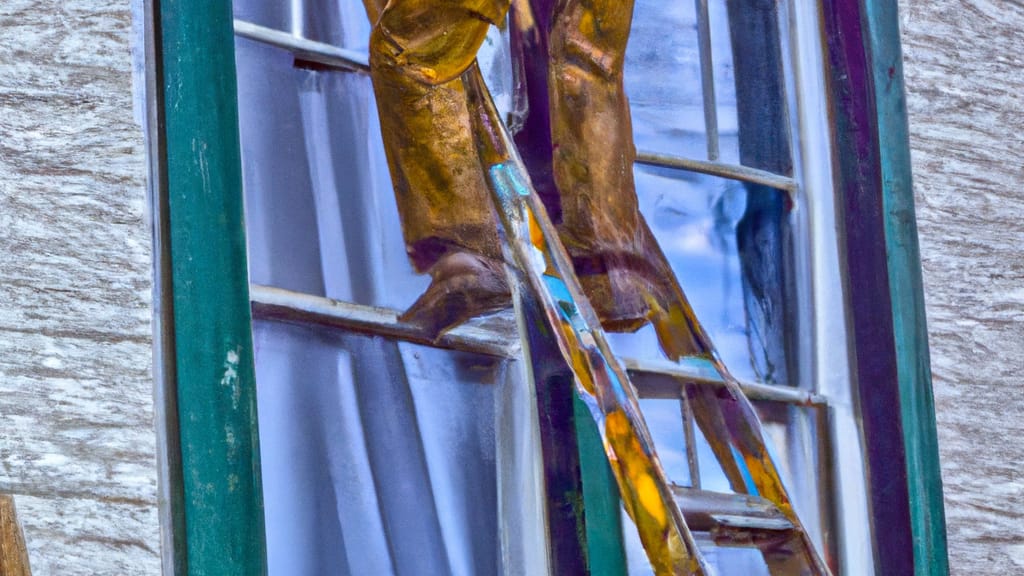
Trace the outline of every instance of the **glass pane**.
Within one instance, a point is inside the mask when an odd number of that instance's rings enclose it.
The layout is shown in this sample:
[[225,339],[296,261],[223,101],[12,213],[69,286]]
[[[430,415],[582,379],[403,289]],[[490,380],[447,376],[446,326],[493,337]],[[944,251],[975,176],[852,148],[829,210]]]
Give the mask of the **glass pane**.
[[491,358],[270,321],[257,321],[254,325],[262,463],[271,574],[493,574],[499,561],[495,428],[496,395],[508,373],[507,363]]
[[[376,106],[369,78],[345,72],[296,67],[294,58],[286,51],[241,38],[236,41],[240,124],[249,249],[250,279],[254,282],[369,305],[405,310],[426,288],[430,277],[415,274],[408,259],[381,139]],[[485,58],[480,62],[503,107],[511,106],[507,41],[496,29],[487,39]]]
[[379,134],[376,110],[368,78],[348,73],[294,68],[292,57],[284,51],[240,38],[236,43],[239,81],[239,103],[251,281],[369,305],[406,309],[425,288],[430,278],[415,274],[407,260],[396,207]]
[[723,160],[787,176],[793,173],[790,130],[784,61],[785,54],[779,23],[779,9],[786,6],[776,0],[744,0],[738,1],[710,0],[716,92],[718,96],[722,155]]
[[[706,534],[696,533],[695,538],[700,549],[706,560],[718,574],[725,576],[739,575],[748,576],[771,576],[760,551],[754,548],[727,548],[715,546]],[[627,562],[627,569],[629,576],[654,576],[654,572],[649,563],[635,530],[629,528],[628,517],[623,510],[622,515],[624,524],[627,528],[624,534]]]
[[716,107],[719,129],[720,161],[727,163],[740,164],[736,90],[736,81],[733,62],[733,45],[730,35],[730,23],[726,0],[708,0],[708,6],[712,47],[713,74],[717,107]]
[[267,27],[285,31],[291,31],[293,22],[291,2],[272,2],[257,0],[232,0],[234,18],[243,20]]
[[641,399],[639,404],[656,446],[656,450],[670,482],[683,486],[691,486],[691,480],[687,459],[683,420],[681,412],[681,405],[680,400]]
[[716,569],[719,574],[726,575],[733,574],[747,576],[771,576],[760,551],[754,548],[728,548],[709,545],[702,548],[708,563]]
[[316,294],[323,294],[316,208],[313,196],[309,159],[302,127],[298,83],[303,72],[294,69],[291,54],[258,43],[238,38],[236,47],[239,93],[239,107],[250,277],[251,281]]
[[706,157],[706,144],[695,10],[693,2],[662,2],[655,0],[636,0],[632,28],[626,55],[625,84],[630,103],[635,141],[638,150],[702,159]]
[[[699,319],[709,333],[730,370],[741,380],[786,383],[787,360],[786,335],[791,323],[787,295],[791,289],[785,275],[791,237],[774,231],[788,227],[787,194],[764,187],[751,188],[735,181],[676,170],[639,166],[635,170],[641,210],[670,262]],[[647,327],[634,334],[611,335],[616,352],[623,355],[650,359],[662,358],[653,330]]]
[[696,440],[697,446],[697,454],[700,468],[701,488],[710,491],[724,493],[733,492],[730,482],[716,456],[703,431],[697,426]]
[[[792,175],[792,163],[784,60],[786,44],[780,32],[778,3],[774,0],[747,0],[735,2],[709,0],[710,57],[721,162],[740,164],[785,175]],[[707,159],[704,105],[698,32],[698,14],[694,2],[658,2],[654,0],[637,0],[627,56],[626,85],[630,99],[635,139],[638,149],[698,159]]]
[[796,511],[819,550],[823,552],[822,539],[829,521],[828,516],[831,504],[824,495],[829,494],[831,489],[822,442],[825,423],[823,409],[772,402],[755,402],[754,406],[763,424],[768,440],[769,451],[779,468],[784,483],[792,498]]
[[256,0],[233,0],[233,10],[235,18],[312,40],[351,49],[365,49],[369,35],[369,24],[360,0],[300,0],[278,1]]

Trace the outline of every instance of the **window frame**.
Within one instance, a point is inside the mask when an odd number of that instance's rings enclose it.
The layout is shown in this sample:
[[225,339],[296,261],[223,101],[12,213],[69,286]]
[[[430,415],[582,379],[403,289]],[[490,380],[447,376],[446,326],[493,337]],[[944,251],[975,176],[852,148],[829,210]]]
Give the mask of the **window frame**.
[[157,430],[162,565],[164,574],[267,574],[267,562],[256,414],[255,377],[243,208],[232,7],[231,0],[145,0],[147,67],[147,127],[150,158],[149,192],[154,238],[154,291],[155,407]]
[[[232,6],[231,0],[146,0],[148,121],[150,156],[150,193],[154,230],[156,393],[160,455],[164,573],[266,573],[266,551],[261,498],[250,301],[243,216]],[[909,143],[895,0],[824,1],[820,7],[826,51],[825,71],[832,133],[843,276],[847,287],[851,358],[864,426],[876,569],[879,574],[947,575],[948,569],[941,487],[909,157]]]
[[910,160],[910,147],[896,0],[822,1],[824,35],[828,50],[826,73],[834,131],[834,159],[845,270],[852,341],[851,351],[867,450],[868,488],[877,573],[886,574],[946,575],[949,570],[937,437]]

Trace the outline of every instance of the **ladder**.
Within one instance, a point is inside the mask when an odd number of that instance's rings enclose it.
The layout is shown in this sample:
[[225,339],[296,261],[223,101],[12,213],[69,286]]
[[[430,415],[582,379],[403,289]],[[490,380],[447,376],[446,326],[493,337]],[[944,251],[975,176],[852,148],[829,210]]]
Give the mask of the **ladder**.
[[759,548],[773,576],[832,574],[797,517],[764,441],[765,437],[753,407],[715,352],[699,324],[692,328],[710,352],[706,357],[725,383],[720,389],[683,382],[693,414],[737,494],[721,494],[670,485],[662,468],[627,373],[612,353],[594,310],[584,294],[557,233],[533,187],[505,125],[498,116],[475,64],[463,75],[483,167],[487,170],[489,190],[497,218],[525,356],[534,374],[558,374],[559,359],[575,381],[575,391],[597,425],[625,507],[636,526],[652,566],[657,574],[711,575],[715,573],[694,540],[693,531],[706,532],[717,545]]

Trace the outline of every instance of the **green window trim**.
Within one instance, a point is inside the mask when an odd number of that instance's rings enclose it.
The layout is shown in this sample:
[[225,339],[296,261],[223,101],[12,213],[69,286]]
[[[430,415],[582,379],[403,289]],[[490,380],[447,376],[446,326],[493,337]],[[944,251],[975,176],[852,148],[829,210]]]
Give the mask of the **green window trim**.
[[254,361],[244,225],[232,7],[230,0],[150,0],[153,57],[156,112],[155,150],[164,150],[155,174],[158,215],[158,251],[166,248],[169,262],[157,263],[172,294],[161,294],[158,303],[171,309],[158,318],[172,354],[163,354],[174,366],[164,366],[164,406],[176,403],[176,414],[163,416],[167,422],[177,422],[177,430],[164,429],[168,488],[172,536],[163,540],[173,548],[165,552],[175,574],[266,575],[267,567],[256,408]]
[[824,18],[829,54],[830,109],[836,132],[837,190],[846,218],[844,265],[849,277],[856,388],[860,394],[860,410],[867,447],[868,486],[878,574],[914,574],[918,576],[945,576],[949,570],[934,405],[932,397],[920,259],[914,211],[909,139],[896,0],[864,0],[854,3],[837,0],[823,0]]
[[893,313],[898,375],[910,504],[916,576],[943,576],[949,573],[947,543],[934,402],[933,398],[921,267],[912,181],[909,133],[902,63],[897,2],[893,0],[866,0],[865,6],[868,34],[868,51],[873,73],[878,124],[887,258]]

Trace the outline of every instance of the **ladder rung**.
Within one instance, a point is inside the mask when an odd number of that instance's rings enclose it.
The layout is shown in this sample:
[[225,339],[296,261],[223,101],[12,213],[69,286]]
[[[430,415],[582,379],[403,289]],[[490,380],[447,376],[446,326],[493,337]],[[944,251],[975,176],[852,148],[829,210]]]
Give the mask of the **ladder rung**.
[[713,514],[712,519],[721,527],[736,529],[740,529],[770,531],[781,531],[790,530],[795,527],[790,520],[786,518],[758,518],[721,514]]
[[672,486],[678,504],[691,531],[708,533],[716,545],[731,547],[754,547],[764,549],[775,549],[779,544],[792,539],[796,527],[771,501],[755,496],[713,492],[678,486]]

